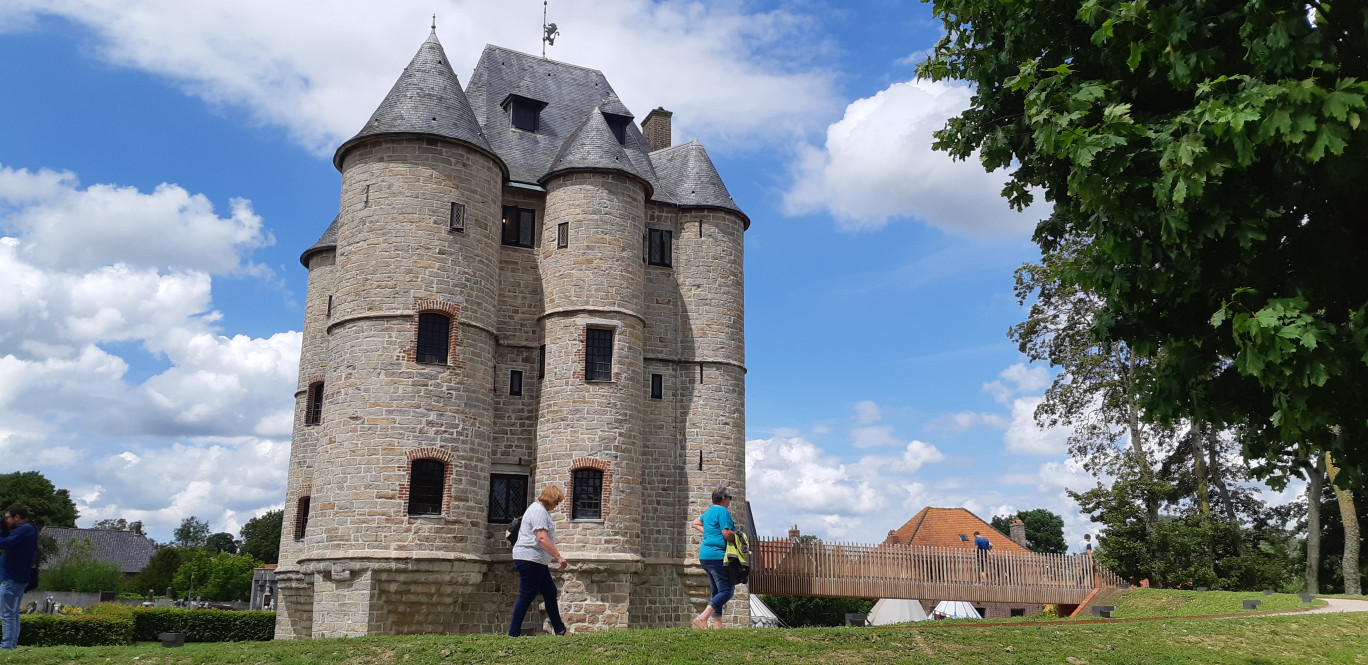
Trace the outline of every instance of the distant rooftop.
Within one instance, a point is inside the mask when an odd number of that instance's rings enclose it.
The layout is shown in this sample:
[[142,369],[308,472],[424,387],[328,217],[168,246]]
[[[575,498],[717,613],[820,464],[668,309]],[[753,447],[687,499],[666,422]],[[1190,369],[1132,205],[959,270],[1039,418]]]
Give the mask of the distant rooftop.
[[[95,558],[116,563],[122,572],[129,574],[137,573],[147,566],[156,550],[156,545],[152,540],[144,535],[130,531],[57,527],[44,527],[42,535],[51,537],[60,545],[74,539],[87,539],[91,541]],[[50,560],[43,567],[49,567],[54,562]]]

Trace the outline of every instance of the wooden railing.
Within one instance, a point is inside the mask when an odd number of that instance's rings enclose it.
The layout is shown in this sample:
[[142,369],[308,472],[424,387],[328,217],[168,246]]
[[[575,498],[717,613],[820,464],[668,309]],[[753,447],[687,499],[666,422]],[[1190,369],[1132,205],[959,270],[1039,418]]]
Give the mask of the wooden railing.
[[1080,604],[1094,588],[1119,587],[1123,582],[1118,576],[1096,564],[1086,555],[1042,554],[1004,551],[979,554],[976,549],[877,545],[836,542],[803,542],[780,538],[759,538],[753,543],[749,587],[752,593],[786,595],[873,598],[899,598],[1042,604]]

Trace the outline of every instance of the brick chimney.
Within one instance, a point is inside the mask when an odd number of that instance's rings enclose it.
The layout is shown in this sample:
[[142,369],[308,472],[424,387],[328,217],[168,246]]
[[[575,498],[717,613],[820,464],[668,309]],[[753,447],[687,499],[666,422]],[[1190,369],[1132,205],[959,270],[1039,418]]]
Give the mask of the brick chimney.
[[672,143],[672,112],[666,110],[661,106],[649,112],[641,124],[642,132],[651,152],[670,147]]
[[896,545],[900,542],[896,531],[891,529],[888,533],[883,545]]
[[797,526],[795,525],[788,530],[788,538],[791,540],[796,540],[800,537],[800,532]]
[[1023,547],[1027,547],[1026,530],[1024,523],[1019,519],[1013,519],[1010,525],[1010,539]]

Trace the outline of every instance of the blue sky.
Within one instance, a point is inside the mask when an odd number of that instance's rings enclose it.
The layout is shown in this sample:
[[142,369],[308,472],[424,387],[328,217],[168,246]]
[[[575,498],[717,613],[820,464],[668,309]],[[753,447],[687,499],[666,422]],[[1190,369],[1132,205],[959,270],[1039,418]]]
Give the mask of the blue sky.
[[[191,513],[229,531],[283,501],[306,274],[297,259],[336,214],[340,176],[331,164],[332,151],[363,124],[420,44],[436,11],[439,35],[463,84],[486,42],[536,52],[541,2],[241,2],[221,3],[0,0],[0,367],[0,472],[36,468],[77,497],[83,526],[104,517],[142,519],[159,540]],[[638,118],[659,105],[674,111],[675,143],[700,138],[752,225],[746,236],[748,485],[761,533],[781,533],[796,522],[805,533],[849,540],[880,540],[924,505],[968,507],[984,517],[1044,506],[1065,515],[1071,541],[1089,528],[1062,490],[1094,482],[1064,455],[1064,433],[1036,429],[1029,415],[1050,377],[1044,367],[1028,367],[1004,333],[1024,315],[1012,294],[1012,271],[1037,253],[1028,236],[1045,203],[1019,215],[996,196],[1004,178],[930,151],[930,133],[969,102],[967,88],[914,81],[913,65],[939,35],[928,6],[914,2],[557,2],[549,8],[562,33],[549,57],[602,70]]]

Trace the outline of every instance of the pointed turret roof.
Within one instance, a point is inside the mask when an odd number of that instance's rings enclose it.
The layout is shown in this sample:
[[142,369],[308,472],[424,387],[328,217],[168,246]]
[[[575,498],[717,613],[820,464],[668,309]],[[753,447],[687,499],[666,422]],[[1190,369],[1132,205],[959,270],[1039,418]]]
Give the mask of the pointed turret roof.
[[361,130],[336,150],[334,163],[340,170],[343,156],[347,149],[362,139],[384,135],[427,135],[462,142],[477,148],[495,158],[506,173],[507,168],[491,148],[437,37],[434,28],[385,98]]
[[339,217],[334,218],[323,234],[316,243],[301,254],[300,260],[304,267],[308,269],[308,262],[313,255],[327,250],[335,250],[337,246],[337,229]]
[[543,182],[555,173],[574,170],[605,170],[618,171],[632,175],[647,183],[649,189],[654,189],[653,173],[645,172],[636,165],[617,139],[599,107],[594,107],[580,125],[565,142],[543,177]]
[[670,189],[671,198],[681,207],[705,207],[725,209],[736,213],[742,217],[747,228],[750,224],[750,220],[735,203],[703,146],[696,139],[685,143],[650,153],[650,159],[662,183]]

